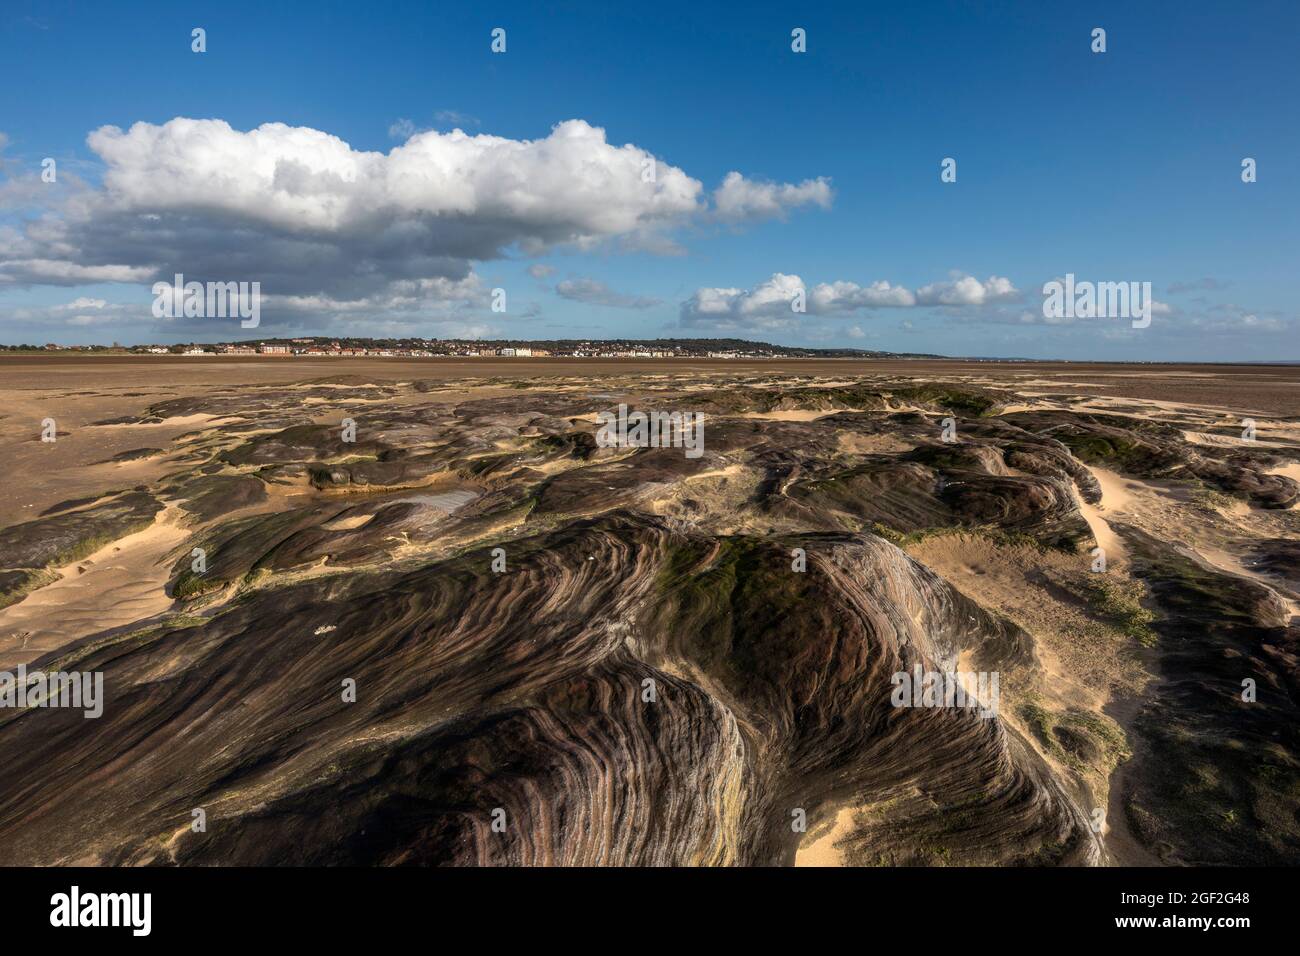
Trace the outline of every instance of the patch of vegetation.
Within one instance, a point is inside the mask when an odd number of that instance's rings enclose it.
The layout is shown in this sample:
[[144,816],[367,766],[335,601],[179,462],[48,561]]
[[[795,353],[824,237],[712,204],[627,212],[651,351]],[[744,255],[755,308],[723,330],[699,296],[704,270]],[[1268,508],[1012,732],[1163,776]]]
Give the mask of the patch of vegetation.
[[[819,575],[789,573],[789,549],[773,541],[738,536],[720,539],[714,548],[693,544],[672,548],[656,583],[663,597],[659,610],[671,622],[695,662],[705,671],[715,675],[740,698],[767,693],[794,673],[802,642],[791,635],[809,627],[807,611],[810,603],[824,602],[824,592],[818,589]],[[830,613],[823,605],[817,614]]]
[[1044,554],[1052,549],[1073,552],[1076,548],[1062,538],[1049,540],[1039,535],[992,526],[972,528],[971,532],[1001,546],[1011,548],[1030,548]]
[[1079,772],[1093,772],[1107,777],[1116,765],[1132,754],[1124,733],[1114,721],[1102,715],[1072,709],[1060,713],[1049,710],[1032,697],[1017,706],[1017,715],[1047,752],[1064,764]]
[[1243,496],[1232,495],[1210,487],[1202,482],[1196,482],[1189,492],[1189,501],[1194,507],[1203,512],[1210,513],[1216,513],[1231,509],[1235,504],[1249,500]]
[[1129,637],[1148,647],[1155,646],[1158,636],[1151,626],[1158,615],[1142,606],[1141,600],[1146,596],[1145,589],[1139,581],[1097,575],[1086,578],[1088,590],[1087,598],[1090,610]]
[[227,582],[218,578],[200,575],[187,568],[179,574],[172,587],[172,595],[175,599],[183,601],[190,601],[204,594],[223,588]]
[[1019,531],[1003,529],[996,526],[935,526],[907,532],[903,532],[877,521],[862,528],[904,549],[937,538],[956,535],[965,535],[981,538],[997,546],[1009,548],[1031,548],[1041,554],[1052,550],[1054,543],[1046,540],[1039,536]]
[[871,522],[869,531],[901,548],[916,540],[916,533],[906,534],[898,531],[880,522]]
[[41,569],[17,569],[0,572],[0,610],[22,600],[26,595],[57,579],[57,574],[51,570]]
[[902,532],[878,521],[860,530],[870,532],[889,541],[899,547],[905,549],[910,546],[917,545],[929,540],[950,535],[979,533],[969,528],[950,526],[939,526],[919,529],[907,532]]
[[931,385],[918,385],[906,387],[889,389],[890,393],[897,399],[920,405],[926,405],[969,416],[982,417],[994,414],[1002,407],[1001,401],[989,394],[981,391]]
[[1115,459],[1124,457],[1137,448],[1134,443],[1089,433],[1074,435],[1063,435],[1062,440],[1079,459],[1091,463],[1102,463]]
[[927,865],[936,866],[946,866],[951,865],[951,852],[949,848],[930,844],[924,844],[917,848],[919,854],[925,857],[927,861]]

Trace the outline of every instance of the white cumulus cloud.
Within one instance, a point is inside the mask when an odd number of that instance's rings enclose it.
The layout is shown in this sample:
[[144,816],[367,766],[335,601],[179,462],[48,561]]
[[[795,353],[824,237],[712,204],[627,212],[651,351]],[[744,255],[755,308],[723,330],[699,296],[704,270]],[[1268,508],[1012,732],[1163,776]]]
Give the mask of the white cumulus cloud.
[[801,314],[794,307],[801,292],[805,313],[817,316],[846,316],[866,310],[928,306],[973,307],[1019,297],[1019,292],[1008,279],[993,276],[984,283],[970,276],[958,276],[949,281],[927,285],[914,291],[881,279],[864,286],[848,280],[823,283],[808,288],[800,276],[776,273],[752,289],[706,287],[698,289],[681,307],[682,324],[701,326],[726,322],[725,327],[743,327],[756,318],[789,320]]
[[964,306],[981,305],[992,302],[1017,298],[1020,294],[1009,279],[997,276],[981,281],[972,276],[966,275],[946,281],[929,284],[918,289],[916,293],[917,302],[922,305]]
[[829,180],[824,177],[806,180],[798,184],[781,184],[748,179],[738,172],[728,173],[713,195],[717,218],[729,222],[783,217],[789,210],[804,205],[813,204],[825,209],[831,208],[832,192]]
[[[161,125],[141,122],[125,130],[109,125],[91,132],[86,142],[103,163],[102,187],[70,191],[59,208],[0,231],[0,285],[73,285],[95,282],[151,283],[181,273],[190,281],[260,281],[268,302],[360,303],[410,298],[409,284],[440,280],[459,284],[473,275],[475,263],[523,253],[531,256],[559,246],[578,251],[612,243],[631,248],[675,251],[669,232],[715,214],[701,182],[636,145],[608,143],[604,130],[577,119],[560,122],[544,137],[532,140],[418,129],[387,152],[359,150],[329,132],[272,122],[244,132],[219,119],[175,118]],[[756,183],[731,173],[714,199],[727,220],[762,219],[799,204],[829,204],[829,188],[819,179],[797,185]],[[408,132],[399,120],[394,135]],[[642,175],[652,162],[655,176]]]

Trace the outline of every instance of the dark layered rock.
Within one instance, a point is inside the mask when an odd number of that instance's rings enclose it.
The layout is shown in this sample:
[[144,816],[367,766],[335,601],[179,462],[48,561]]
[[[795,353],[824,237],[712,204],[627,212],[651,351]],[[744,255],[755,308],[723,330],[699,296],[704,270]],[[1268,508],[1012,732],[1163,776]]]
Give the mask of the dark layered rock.
[[255,465],[276,464],[288,461],[314,461],[357,456],[374,456],[390,447],[382,443],[360,436],[357,441],[344,441],[342,425],[294,425],[271,434],[256,436],[238,447],[222,454],[221,459],[233,465]]
[[1276,579],[1279,583],[1296,593],[1300,593],[1300,539],[1267,539],[1255,543],[1251,548],[1252,564],[1257,570]]
[[987,445],[926,445],[899,457],[875,456],[859,466],[813,479],[793,481],[786,492],[810,513],[841,513],[864,527],[881,526],[902,534],[938,529],[992,527],[1004,532],[1029,534],[1046,546],[1074,550],[1090,539],[1090,530],[1077,509],[1072,480],[1058,472],[1044,476],[1007,474],[1001,451]]
[[590,515],[615,509],[657,492],[714,466],[705,455],[696,459],[686,458],[680,449],[662,448],[636,450],[626,458],[592,465],[564,473],[546,481],[538,492],[534,515],[560,514],[567,515]]
[[1224,573],[1133,528],[1120,527],[1136,567],[1152,591],[1161,614],[1153,626],[1159,635],[1159,686],[1137,718],[1137,727],[1147,743],[1147,754],[1134,772],[1137,778],[1123,798],[1131,827],[1165,862],[1181,864],[1292,866],[1300,859],[1300,770],[1292,756],[1300,751],[1300,628],[1288,625],[1289,609],[1274,591],[1254,581]]
[[1273,457],[1191,445],[1184,440],[1180,429],[1167,423],[1125,416],[1046,411],[1013,413],[1003,419],[1036,434],[1056,439],[1081,461],[1110,468],[1129,476],[1148,479],[1199,479],[1231,494],[1238,494],[1257,506],[1272,509],[1288,508],[1300,500],[1300,484],[1285,476],[1266,473]]
[[249,475],[226,475],[218,474],[183,481],[169,491],[177,497],[182,509],[201,522],[210,521],[225,514],[262,503],[267,499],[265,484],[257,478]]
[[164,449],[154,448],[140,448],[123,451],[114,455],[99,464],[117,464],[147,459],[164,453]]
[[[0,713],[0,750],[12,756],[0,785],[0,861],[223,864],[774,864],[790,862],[801,838],[789,825],[792,809],[803,809],[814,822],[833,800],[896,801],[897,811],[872,844],[898,862],[923,862],[927,854],[906,836],[914,825],[942,843],[952,862],[1094,862],[1099,851],[1082,813],[1005,725],[969,710],[892,707],[890,675],[913,666],[952,668],[961,649],[974,649],[989,661],[1028,662],[1028,636],[983,611],[888,543],[870,536],[715,539],[647,517],[614,515],[511,544],[506,572],[494,575],[486,550],[407,573],[330,577],[256,593],[205,622],[97,639],[42,661],[43,666],[104,672],[107,701],[98,721],[62,709]],[[791,570],[790,548],[809,554],[805,573]],[[207,812],[207,832],[191,831],[192,808]],[[344,679],[356,680],[356,703],[340,699]],[[961,811],[939,834],[935,814]]]

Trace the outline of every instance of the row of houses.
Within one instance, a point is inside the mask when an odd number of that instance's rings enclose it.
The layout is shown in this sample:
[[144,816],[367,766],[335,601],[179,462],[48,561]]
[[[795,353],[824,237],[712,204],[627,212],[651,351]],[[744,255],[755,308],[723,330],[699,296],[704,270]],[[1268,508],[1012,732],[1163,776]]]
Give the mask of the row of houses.
[[222,348],[222,354],[252,354],[303,355],[311,357],[335,356],[426,357],[445,357],[449,355],[517,357],[548,356],[548,350],[525,347],[507,347],[496,349],[470,349],[463,351],[437,351],[415,348],[377,348],[330,346],[316,346],[260,345],[255,349],[248,347],[229,346]]
[[[346,347],[337,342],[325,346],[295,340],[292,344],[270,343],[247,345],[192,346],[180,354],[187,355],[267,356],[348,357],[512,357],[516,358],[541,357],[552,355],[579,358],[656,358],[697,357],[670,350],[616,349],[582,346],[559,351],[523,346],[494,348],[457,343],[440,344],[436,351],[429,348],[386,348]],[[736,351],[709,351],[706,357],[729,359],[767,356]],[[176,347],[151,346],[138,350],[150,354],[173,354]]]

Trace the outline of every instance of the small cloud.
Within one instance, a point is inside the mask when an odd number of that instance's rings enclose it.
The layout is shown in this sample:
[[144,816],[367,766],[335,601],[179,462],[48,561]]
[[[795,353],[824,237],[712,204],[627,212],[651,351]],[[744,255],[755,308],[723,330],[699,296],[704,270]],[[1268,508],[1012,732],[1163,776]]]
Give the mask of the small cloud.
[[625,295],[614,291],[600,281],[588,278],[580,278],[575,280],[566,280],[557,284],[555,292],[563,298],[588,304],[620,308],[645,309],[660,304],[661,300],[647,297]]
[[822,177],[806,180],[798,184],[780,184],[745,178],[741,173],[733,171],[727,174],[722,184],[713,194],[716,218],[732,223],[784,217],[790,209],[813,203],[823,209],[830,209],[833,195],[829,179]]
[[1205,332],[1220,334],[1225,333],[1273,333],[1289,331],[1293,326],[1295,320],[1286,318],[1280,313],[1263,314],[1239,305],[1229,303],[1216,305],[1208,311],[1213,314],[1193,317],[1188,321],[1192,327]]
[[860,286],[854,282],[840,281],[819,284],[811,289],[809,307],[814,313],[829,314],[855,311],[864,308],[909,307],[916,304],[916,295],[905,287],[893,285],[887,281],[879,280],[867,286]]
[[917,290],[916,301],[922,305],[962,306],[981,305],[996,301],[1018,298],[1020,293],[1008,278],[993,276],[982,282],[971,276],[965,275],[946,282],[939,282],[924,286]]
[[391,124],[388,130],[388,134],[391,138],[404,140],[408,139],[419,131],[412,120],[405,118],[399,118]]
[[452,110],[440,110],[434,114],[435,121],[442,125],[463,126],[471,125],[476,126],[481,125],[480,120],[475,117]]
[[1216,291],[1228,288],[1232,284],[1210,277],[1205,277],[1200,279],[1188,282],[1173,282],[1167,289],[1168,294],[1179,294],[1194,291]]
[[681,318],[684,325],[703,324],[729,328],[741,327],[770,328],[769,320],[779,320],[782,324],[798,322],[798,315],[793,312],[792,304],[797,294],[806,292],[804,282],[799,276],[775,272],[769,279],[755,286],[752,290],[735,288],[700,288],[681,306]]
[[101,298],[78,297],[78,298],[69,303],[57,307],[58,309],[66,311],[78,311],[88,309],[104,310],[108,305],[107,301]]
[[547,278],[556,271],[554,267],[539,263],[534,263],[527,268],[528,274],[539,281]]
[[[391,138],[405,141],[417,134],[431,131],[435,127],[419,125],[409,118],[398,118],[389,126],[388,134]],[[477,118],[452,110],[440,110],[434,114],[435,123],[439,126],[460,128],[470,126],[479,126],[480,122]]]

